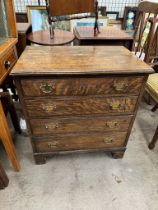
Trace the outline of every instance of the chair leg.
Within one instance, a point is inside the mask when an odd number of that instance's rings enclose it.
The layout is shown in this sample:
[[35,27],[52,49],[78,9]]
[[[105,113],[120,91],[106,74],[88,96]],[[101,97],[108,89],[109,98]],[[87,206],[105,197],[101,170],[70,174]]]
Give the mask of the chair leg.
[[9,128],[7,122],[3,109],[1,101],[0,102],[0,139],[1,139],[5,149],[15,170],[15,171],[19,171],[20,169],[20,165],[18,160],[17,157],[15,149],[11,136]]
[[9,93],[10,92],[4,92],[0,94],[1,95],[2,105],[3,103],[3,108],[6,108],[7,106],[6,115],[8,112],[8,110],[10,115],[15,131],[17,131],[20,135],[21,131],[18,118],[13,102],[11,97]]
[[155,145],[158,140],[158,126],[155,132],[154,136],[148,147],[150,149],[154,149]]
[[155,112],[158,108],[158,104],[157,104],[150,110],[153,112]]
[[21,130],[18,117],[16,111],[12,100],[10,98],[9,100],[9,111],[11,118],[15,131],[16,131],[20,134],[21,134]]
[[3,168],[1,164],[0,165],[0,189],[3,189],[8,186],[9,180],[6,174],[4,169]]

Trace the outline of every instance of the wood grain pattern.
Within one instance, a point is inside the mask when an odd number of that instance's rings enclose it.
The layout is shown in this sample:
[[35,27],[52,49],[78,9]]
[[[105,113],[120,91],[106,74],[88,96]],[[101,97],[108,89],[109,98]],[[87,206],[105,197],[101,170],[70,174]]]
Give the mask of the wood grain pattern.
[[108,26],[104,27],[100,27],[101,29],[100,28],[101,33],[100,33],[96,36],[94,36],[94,32],[93,27],[87,26],[79,26],[74,28],[74,33],[77,39],[80,40],[93,40],[95,44],[96,39],[97,40],[133,40],[133,38],[128,32],[127,34],[125,30],[120,30],[119,28],[115,27]]
[[75,14],[82,13],[94,13],[95,11],[95,0],[63,0],[49,0],[50,14],[53,16],[59,16]]
[[77,75],[75,74],[85,75],[89,74],[92,75],[101,74],[99,75],[106,74],[127,74],[152,73],[153,69],[146,64],[140,60],[125,48],[120,46],[116,46],[115,49],[110,46],[92,46],[88,47],[84,46],[72,46],[66,47],[68,46],[58,47],[35,47],[31,46],[27,47],[25,51],[18,61],[16,65],[11,74],[14,75],[28,76],[33,75],[43,75],[41,76],[48,75]]
[[15,16],[14,5],[13,0],[8,0],[6,1],[7,9],[7,15],[9,24],[10,32],[10,37],[16,38],[18,37],[16,25],[16,20]]
[[108,117],[102,116],[104,117],[82,117],[84,118],[78,117],[63,117],[43,119],[31,119],[30,122],[32,130],[32,135],[35,136],[40,136],[44,135],[46,136],[58,134],[82,133],[92,132],[119,131],[124,131],[128,130],[132,117],[133,116],[124,116]]
[[[1,59],[0,64],[0,68],[2,68],[8,71],[9,70],[11,70],[15,63],[16,63],[17,59],[16,53],[14,48],[11,48],[9,52],[4,55]],[[10,62],[10,66],[9,64],[8,69],[7,66],[5,66],[6,62]]]
[[[138,95],[140,91],[141,85],[143,81],[143,77],[142,76],[138,77],[133,77],[135,76],[129,77],[97,77],[84,78],[86,77],[69,78],[59,78],[53,79],[47,78],[29,79],[25,79],[21,80],[22,89],[24,94],[24,96],[30,97],[39,96],[78,96],[95,95],[128,94],[126,93],[131,94]],[[50,87],[50,90],[46,91],[45,92],[42,88],[45,87]]]
[[[17,39],[12,39],[7,41],[5,41],[7,42],[2,45],[0,45],[0,86],[9,74],[11,70],[15,64],[17,60],[17,57],[15,45],[17,43]],[[5,63],[9,61],[10,62],[10,66],[5,66]]]
[[20,166],[16,153],[12,138],[10,132],[7,122],[3,109],[1,102],[0,100],[0,139],[1,139],[5,149],[8,155],[15,170],[18,171],[20,170]]
[[[127,33],[126,32],[115,27],[108,26],[106,27],[99,27],[100,34],[99,32],[96,37],[95,33],[94,35],[94,30],[92,26],[78,26],[80,27],[75,27],[73,31],[76,38],[74,43],[75,45],[86,46],[123,46],[130,50],[131,51],[133,43],[133,37],[131,34]],[[110,21],[109,19],[108,22]]]
[[82,97],[79,99],[71,98],[67,98],[63,99],[61,98],[52,99],[46,98],[48,99],[35,99],[25,100],[26,108],[30,117],[37,117],[35,116],[42,117],[48,116],[75,115],[85,115],[98,114],[127,113],[134,113],[137,100],[137,97],[133,96],[129,97],[123,97],[96,98],[98,97],[88,98]]
[[58,46],[67,45],[72,42],[75,38],[73,34],[69,31],[62,30],[58,29],[54,29],[54,35],[55,33],[53,40],[50,36],[50,31],[48,30],[35,31],[31,33],[29,33],[27,37],[30,42],[33,43],[40,45],[47,46]]
[[0,46],[0,58],[3,57],[7,52],[8,54],[8,52],[11,48],[15,46],[18,40],[17,38],[10,38],[5,40],[7,41],[5,42],[1,45]]
[[126,134],[126,132],[117,132],[114,134],[115,133],[96,134],[98,135],[93,134],[89,135],[80,135],[60,137],[61,138],[57,137],[50,138],[44,141],[45,140],[41,141],[40,140],[34,141],[34,144],[37,152],[45,152],[62,151],[75,150],[90,149],[109,148],[115,148],[123,146],[125,140]]
[[51,48],[45,47],[40,47],[36,48],[32,47],[26,49],[12,73],[15,79],[20,99],[26,119],[33,148],[35,160],[37,164],[41,164],[45,163],[47,155],[55,154],[61,151],[86,150],[103,150],[112,152],[113,158],[122,158],[125,151],[128,140],[147,78],[149,73],[154,72],[149,66],[140,61],[131,53],[123,47],[94,47],[55,47]]
[[[9,75],[11,69],[17,60],[16,50],[15,47],[16,42],[17,44],[17,39],[13,38],[11,38],[7,40],[4,44],[0,45],[0,85],[1,85],[7,76],[8,75]],[[6,70],[6,68],[4,66],[4,62],[7,61],[8,61],[8,58],[10,62],[11,60],[11,67]]]

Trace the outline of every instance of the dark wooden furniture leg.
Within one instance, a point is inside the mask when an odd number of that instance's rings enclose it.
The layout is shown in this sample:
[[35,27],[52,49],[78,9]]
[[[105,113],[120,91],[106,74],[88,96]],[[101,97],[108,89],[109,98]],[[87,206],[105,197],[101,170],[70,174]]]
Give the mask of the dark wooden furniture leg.
[[123,158],[125,151],[114,151],[116,152],[111,152],[112,157],[115,159],[119,159]]
[[0,139],[1,139],[7,153],[10,159],[15,170],[15,171],[19,171],[20,169],[20,165],[18,160],[17,157],[14,145],[12,139],[9,128],[7,122],[4,112],[3,107],[1,101],[0,102]]
[[157,104],[150,110],[153,112],[155,112],[158,108],[158,104]]
[[0,165],[0,189],[3,189],[8,186],[9,180],[1,164]]
[[18,96],[16,92],[16,90],[12,77],[8,76],[3,85],[1,85],[1,87],[3,90],[3,92],[8,92],[8,89],[10,89],[12,94],[12,98],[16,101],[18,100]]
[[155,132],[154,136],[151,142],[148,147],[150,149],[154,149],[155,145],[158,140],[158,125],[157,128]]
[[35,162],[37,165],[41,165],[46,163],[46,157],[43,155],[34,155]]
[[1,95],[1,99],[3,107],[3,109],[6,115],[9,112],[11,118],[15,131],[17,131],[20,135],[21,131],[20,126],[17,114],[12,100],[9,93],[8,92],[4,92],[0,94]]

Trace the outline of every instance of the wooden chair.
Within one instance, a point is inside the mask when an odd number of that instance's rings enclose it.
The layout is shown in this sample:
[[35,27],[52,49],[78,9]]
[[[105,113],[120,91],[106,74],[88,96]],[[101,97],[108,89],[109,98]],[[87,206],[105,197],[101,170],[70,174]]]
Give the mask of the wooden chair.
[[[158,109],[158,73],[156,73],[151,75],[150,75],[147,82],[146,89],[146,90],[148,93],[152,98],[155,102],[156,104],[152,109],[153,112],[156,111],[157,107]],[[148,147],[150,148],[148,149],[152,149],[154,148],[156,143],[158,139],[158,125],[157,128],[155,132],[154,136],[151,142]]]
[[[144,1],[139,4],[138,9],[139,13],[136,20],[136,25],[134,35],[134,40],[132,50],[140,58],[144,60],[145,62],[153,67],[158,64],[158,29],[157,25],[158,21],[157,17],[158,15],[158,3],[152,2]],[[146,91],[149,95],[154,100],[156,104],[152,109],[152,111],[155,111],[158,107],[158,73],[149,76],[146,86]],[[155,132],[155,134],[150,144],[149,145],[149,149],[153,149],[157,140],[158,140],[158,126]],[[145,31],[148,30],[148,33]]]
[[[156,28],[157,19],[158,11],[158,3],[152,2],[144,1],[139,4],[138,9],[139,13],[136,20],[136,24],[134,34],[134,40],[132,50],[137,55],[147,63],[153,66],[156,58],[157,58],[158,49],[157,51],[156,47],[157,49],[157,37],[158,31]],[[153,49],[154,46],[154,51]],[[154,45],[155,43],[155,47]]]
[[[158,20],[157,15],[158,17],[158,3],[144,1],[140,3],[138,7],[138,11],[139,13],[137,17],[135,30],[134,35],[134,40],[132,50],[138,56],[145,61],[145,62],[153,67],[157,65],[158,65],[158,25],[157,27]],[[153,93],[156,89],[157,78],[157,74],[153,76],[149,76],[149,79],[146,86],[146,92],[153,98],[156,103],[152,110],[154,111],[158,105],[156,104],[158,103],[155,99],[155,97]],[[148,32],[145,37],[145,33],[148,28]]]
[[95,36],[99,31],[98,20],[98,1],[96,0],[53,0],[46,0],[46,6],[48,14],[48,19],[50,27],[50,35],[53,40],[54,34],[54,28],[53,23],[55,23],[57,21],[68,20],[85,18],[90,17],[95,17],[94,32]]
[[2,142],[10,160],[11,161],[13,166],[16,171],[19,171],[20,169],[19,161],[18,161],[14,145],[12,139],[9,127],[8,126],[8,125],[5,114],[9,113],[12,120],[13,124],[14,127],[17,132],[21,133],[21,132],[17,115],[14,107],[13,102],[8,92],[4,93],[0,93],[0,139]]

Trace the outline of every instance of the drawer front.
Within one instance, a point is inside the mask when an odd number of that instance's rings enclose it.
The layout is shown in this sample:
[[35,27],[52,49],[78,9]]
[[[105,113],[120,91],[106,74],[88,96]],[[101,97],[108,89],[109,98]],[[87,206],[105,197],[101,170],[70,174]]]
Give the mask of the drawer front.
[[78,117],[74,118],[61,118],[61,117],[49,119],[34,119],[30,120],[32,130],[32,134],[35,136],[61,134],[67,134],[79,132],[84,133],[91,132],[95,132],[116,131],[126,131],[129,127],[130,121],[131,123],[132,116],[124,116],[122,117],[113,117],[115,118],[103,117],[84,118]]
[[52,139],[44,140],[38,140],[33,142],[35,146],[36,152],[46,152],[61,151],[89,149],[97,149],[115,148],[124,146],[124,144],[126,136],[126,132],[115,132],[115,134],[110,134],[112,133],[106,134],[90,135],[68,136],[63,137],[57,138],[59,137],[53,137]]
[[98,95],[119,94],[127,94],[125,93],[138,95],[143,81],[143,77],[134,77],[128,76],[130,77],[108,77],[100,78],[102,77],[94,78],[76,78],[54,79],[40,79],[28,80],[26,79],[21,81],[24,96],[47,96],[45,95],[52,96],[75,96]]
[[60,99],[53,99],[55,100],[47,99],[43,99],[25,100],[25,102],[26,108],[30,117],[35,117],[37,116],[42,117],[60,115],[83,115],[99,114],[120,113],[133,113],[135,109],[135,106],[137,101],[137,97],[133,96],[129,97],[121,97],[95,98],[85,98],[83,97],[79,99]]
[[3,69],[4,72],[9,71],[10,71],[16,62],[17,60],[16,54],[14,48],[10,49],[10,50],[1,60],[1,64],[0,64],[2,69]]

